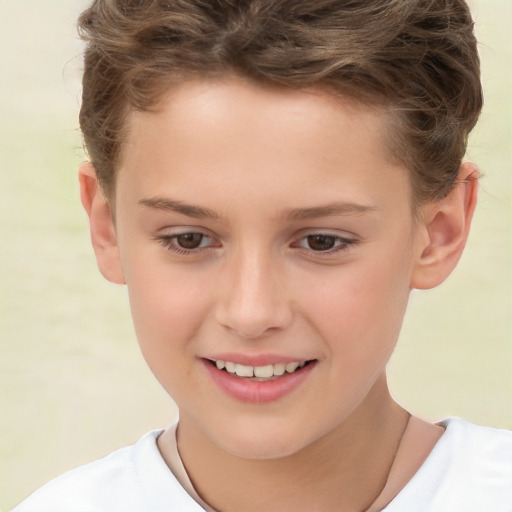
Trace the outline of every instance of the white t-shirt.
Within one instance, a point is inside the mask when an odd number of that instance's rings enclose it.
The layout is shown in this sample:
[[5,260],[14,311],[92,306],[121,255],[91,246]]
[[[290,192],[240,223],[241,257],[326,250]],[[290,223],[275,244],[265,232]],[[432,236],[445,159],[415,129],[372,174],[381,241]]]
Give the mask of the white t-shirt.
[[[158,449],[156,441],[161,431],[152,431],[139,440],[136,444],[119,450],[104,458],[71,471],[48,483],[12,511],[15,512],[202,512],[208,509],[195,492],[186,474],[176,448],[173,472],[167,466]],[[456,417],[441,422],[446,430],[421,468],[383,512],[512,512],[512,432],[473,425]]]

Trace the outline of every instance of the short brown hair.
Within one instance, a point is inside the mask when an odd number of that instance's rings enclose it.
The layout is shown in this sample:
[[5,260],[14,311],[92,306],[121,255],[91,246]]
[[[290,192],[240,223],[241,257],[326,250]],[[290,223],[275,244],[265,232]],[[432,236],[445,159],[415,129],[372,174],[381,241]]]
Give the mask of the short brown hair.
[[132,109],[149,110],[170,85],[194,76],[216,76],[235,73],[256,81],[294,87],[323,86],[335,92],[385,107],[391,114],[395,127],[390,150],[410,169],[415,202],[419,203],[444,197],[452,187],[466,149],[467,137],[477,120],[482,104],[479,62],[471,15],[464,0],[95,0],[79,19],[79,32],[86,43],[80,123],[88,152],[106,195],[113,194],[116,168],[119,162],[126,116]]

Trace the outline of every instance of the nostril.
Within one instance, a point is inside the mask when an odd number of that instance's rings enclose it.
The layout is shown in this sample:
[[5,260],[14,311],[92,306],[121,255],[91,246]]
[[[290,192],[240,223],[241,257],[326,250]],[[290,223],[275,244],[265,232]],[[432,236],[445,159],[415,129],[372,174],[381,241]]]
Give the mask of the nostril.
[[249,327],[246,325],[239,325],[243,322],[239,322],[238,325],[234,322],[233,325],[225,325],[225,328],[234,336],[241,339],[246,340],[257,340],[278,329],[277,327],[259,326],[255,326]]

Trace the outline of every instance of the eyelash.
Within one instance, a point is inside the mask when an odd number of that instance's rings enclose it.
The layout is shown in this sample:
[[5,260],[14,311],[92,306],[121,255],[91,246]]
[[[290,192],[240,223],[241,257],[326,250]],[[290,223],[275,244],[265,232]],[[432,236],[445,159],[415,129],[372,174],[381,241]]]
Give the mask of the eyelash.
[[185,232],[172,235],[165,235],[156,237],[157,241],[166,249],[180,255],[196,255],[212,248],[214,246],[209,246],[192,249],[186,249],[176,244],[176,238],[188,235],[202,235],[201,243],[205,238],[210,239],[212,238],[200,232]]
[[[353,247],[357,242],[356,240],[347,238],[337,235],[319,232],[317,233],[311,233],[300,238],[298,242],[293,243],[291,247],[304,249],[307,253],[316,257],[327,257],[342,252],[346,251]],[[166,249],[180,255],[190,256],[197,255],[216,247],[214,244],[203,247],[191,249],[186,249],[177,245],[176,241],[178,237],[189,235],[202,235],[201,244],[204,239],[214,239],[200,232],[185,232],[172,235],[165,235],[156,237],[156,240]],[[331,239],[335,245],[333,248],[322,251],[314,250],[310,248],[300,246],[300,242],[311,237],[323,237]]]
[[347,251],[355,245],[356,240],[328,233],[317,232],[319,233],[312,233],[304,236],[300,238],[299,242],[292,244],[292,247],[300,247],[300,242],[307,239],[311,237],[324,237],[330,239],[335,244],[333,248],[322,251],[314,250],[310,248],[305,247],[301,247],[305,251],[310,254],[316,257],[328,257],[334,255],[338,253]]

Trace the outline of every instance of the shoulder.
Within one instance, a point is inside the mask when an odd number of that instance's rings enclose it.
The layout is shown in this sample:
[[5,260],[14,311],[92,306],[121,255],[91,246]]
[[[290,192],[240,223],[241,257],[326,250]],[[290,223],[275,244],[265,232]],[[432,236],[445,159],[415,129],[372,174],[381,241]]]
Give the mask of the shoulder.
[[455,417],[451,417],[441,421],[438,424],[446,428],[446,430],[450,435],[471,440],[480,440],[485,439],[486,441],[491,443],[500,442],[510,443],[512,440],[512,430],[503,429],[486,426],[477,425],[463,419]]
[[187,500],[188,496],[169,470],[159,453],[156,441],[161,431],[151,431],[135,444],[121,449],[103,458],[68,472],[48,483],[15,508],[12,512],[124,512],[148,510],[160,511],[162,502],[178,506]]
[[440,447],[449,455],[452,462],[463,475],[482,475],[486,473],[495,477],[497,482],[504,480],[509,486],[512,481],[512,431],[507,430],[475,425],[458,418],[450,418],[440,423],[446,428],[445,434],[441,439]]
[[494,512],[512,512],[512,432],[489,427],[478,426],[457,418],[450,418],[439,423],[447,429],[419,471],[385,510],[391,512],[404,512],[410,510],[411,505],[415,504],[417,512],[452,512],[462,510],[466,512],[479,512],[490,509]]
[[[115,510],[124,501],[131,503],[139,501],[137,494],[138,482],[136,466],[134,459],[136,452],[142,448],[147,450],[147,445],[157,438],[158,432],[150,432],[135,445],[126,447],[114,452],[108,456],[70,471],[51,481],[33,494],[12,512],[26,512],[51,510],[58,512],[68,510],[90,512],[98,510],[107,510],[107,504],[116,499]],[[119,492],[122,487],[123,493]]]

